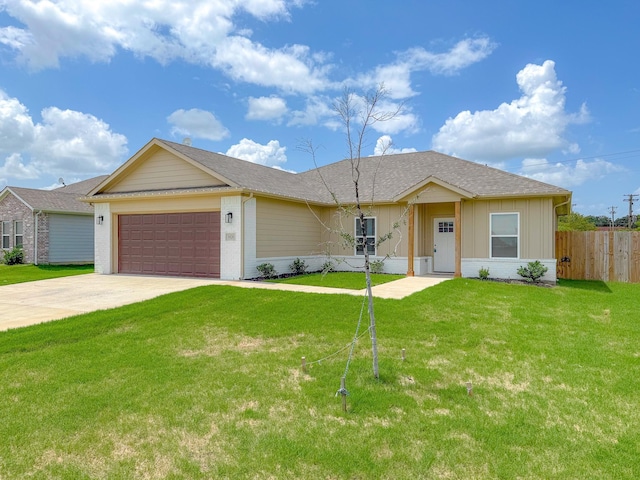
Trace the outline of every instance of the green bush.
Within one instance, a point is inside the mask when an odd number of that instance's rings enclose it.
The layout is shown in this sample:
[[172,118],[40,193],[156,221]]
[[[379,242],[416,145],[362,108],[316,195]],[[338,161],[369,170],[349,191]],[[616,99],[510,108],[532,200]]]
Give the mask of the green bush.
[[293,262],[293,263],[289,265],[290,271],[296,275],[301,275],[305,273],[307,269],[307,265],[306,265],[305,261],[298,258],[296,258]]
[[540,263],[541,262],[537,260],[533,262],[529,262],[527,267],[520,266],[517,271],[518,275],[522,276],[524,278],[529,282],[537,282],[548,270],[548,268]]
[[24,264],[24,253],[21,246],[17,246],[12,249],[4,252],[4,262],[8,265]]
[[327,260],[327,261],[323,263],[321,272],[324,273],[335,272],[335,266],[333,262],[329,260]]
[[273,278],[278,276],[278,274],[273,264],[269,263],[265,263],[258,265],[256,268],[260,273],[263,278]]
[[487,280],[489,277],[489,269],[484,267],[481,267],[479,271],[479,278],[482,280]]
[[375,260],[370,262],[370,272],[375,274],[382,273],[383,273],[384,265],[384,261],[382,260]]

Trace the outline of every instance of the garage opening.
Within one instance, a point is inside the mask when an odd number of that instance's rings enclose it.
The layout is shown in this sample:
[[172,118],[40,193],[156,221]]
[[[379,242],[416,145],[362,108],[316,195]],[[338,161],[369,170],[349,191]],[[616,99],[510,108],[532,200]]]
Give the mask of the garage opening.
[[220,212],[197,212],[193,213],[148,214],[121,215],[118,218],[118,273],[220,278]]

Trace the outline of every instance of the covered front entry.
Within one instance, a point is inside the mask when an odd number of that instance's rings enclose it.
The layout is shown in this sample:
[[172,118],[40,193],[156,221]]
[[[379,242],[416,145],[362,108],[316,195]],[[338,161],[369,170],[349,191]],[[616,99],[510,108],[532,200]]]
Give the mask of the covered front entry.
[[195,212],[188,213],[146,214],[118,215],[118,273],[181,276],[206,277],[220,278],[220,212]]

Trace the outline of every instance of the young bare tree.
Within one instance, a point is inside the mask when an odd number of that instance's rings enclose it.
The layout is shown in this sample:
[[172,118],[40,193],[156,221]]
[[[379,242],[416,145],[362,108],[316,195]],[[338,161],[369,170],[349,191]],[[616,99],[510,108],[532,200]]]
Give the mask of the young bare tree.
[[[371,281],[371,273],[370,250],[383,241],[391,237],[390,233],[378,239],[372,244],[367,240],[368,236],[366,215],[369,207],[373,205],[375,188],[375,171],[372,179],[370,205],[361,195],[361,166],[364,148],[370,145],[367,140],[370,129],[377,123],[391,120],[399,114],[401,107],[391,111],[385,111],[381,109],[381,103],[387,94],[384,85],[380,85],[375,91],[364,96],[360,96],[349,90],[345,90],[340,98],[334,103],[333,107],[338,116],[341,123],[344,128],[351,170],[351,179],[353,184],[355,205],[347,207],[358,220],[356,224],[359,231],[354,238],[343,229],[340,234],[345,242],[354,244],[357,251],[362,252],[364,259],[364,269],[366,280],[366,290],[368,299],[369,329],[372,343],[373,373],[375,379],[379,378],[377,336],[375,315]],[[341,210],[346,210],[340,204],[333,194],[334,199]]]

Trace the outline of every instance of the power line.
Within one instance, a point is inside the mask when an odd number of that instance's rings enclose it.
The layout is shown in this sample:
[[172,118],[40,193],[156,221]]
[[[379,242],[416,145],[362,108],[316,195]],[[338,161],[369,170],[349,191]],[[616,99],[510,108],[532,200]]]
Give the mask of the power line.
[[613,230],[615,222],[615,216],[616,208],[615,206],[611,206],[610,208],[609,206],[609,212],[611,216],[610,229]]
[[634,199],[637,199],[640,195],[638,194],[625,194],[624,197],[628,197],[623,199],[625,201],[629,203],[628,224],[628,228],[631,229],[634,222],[633,221],[633,209]]

